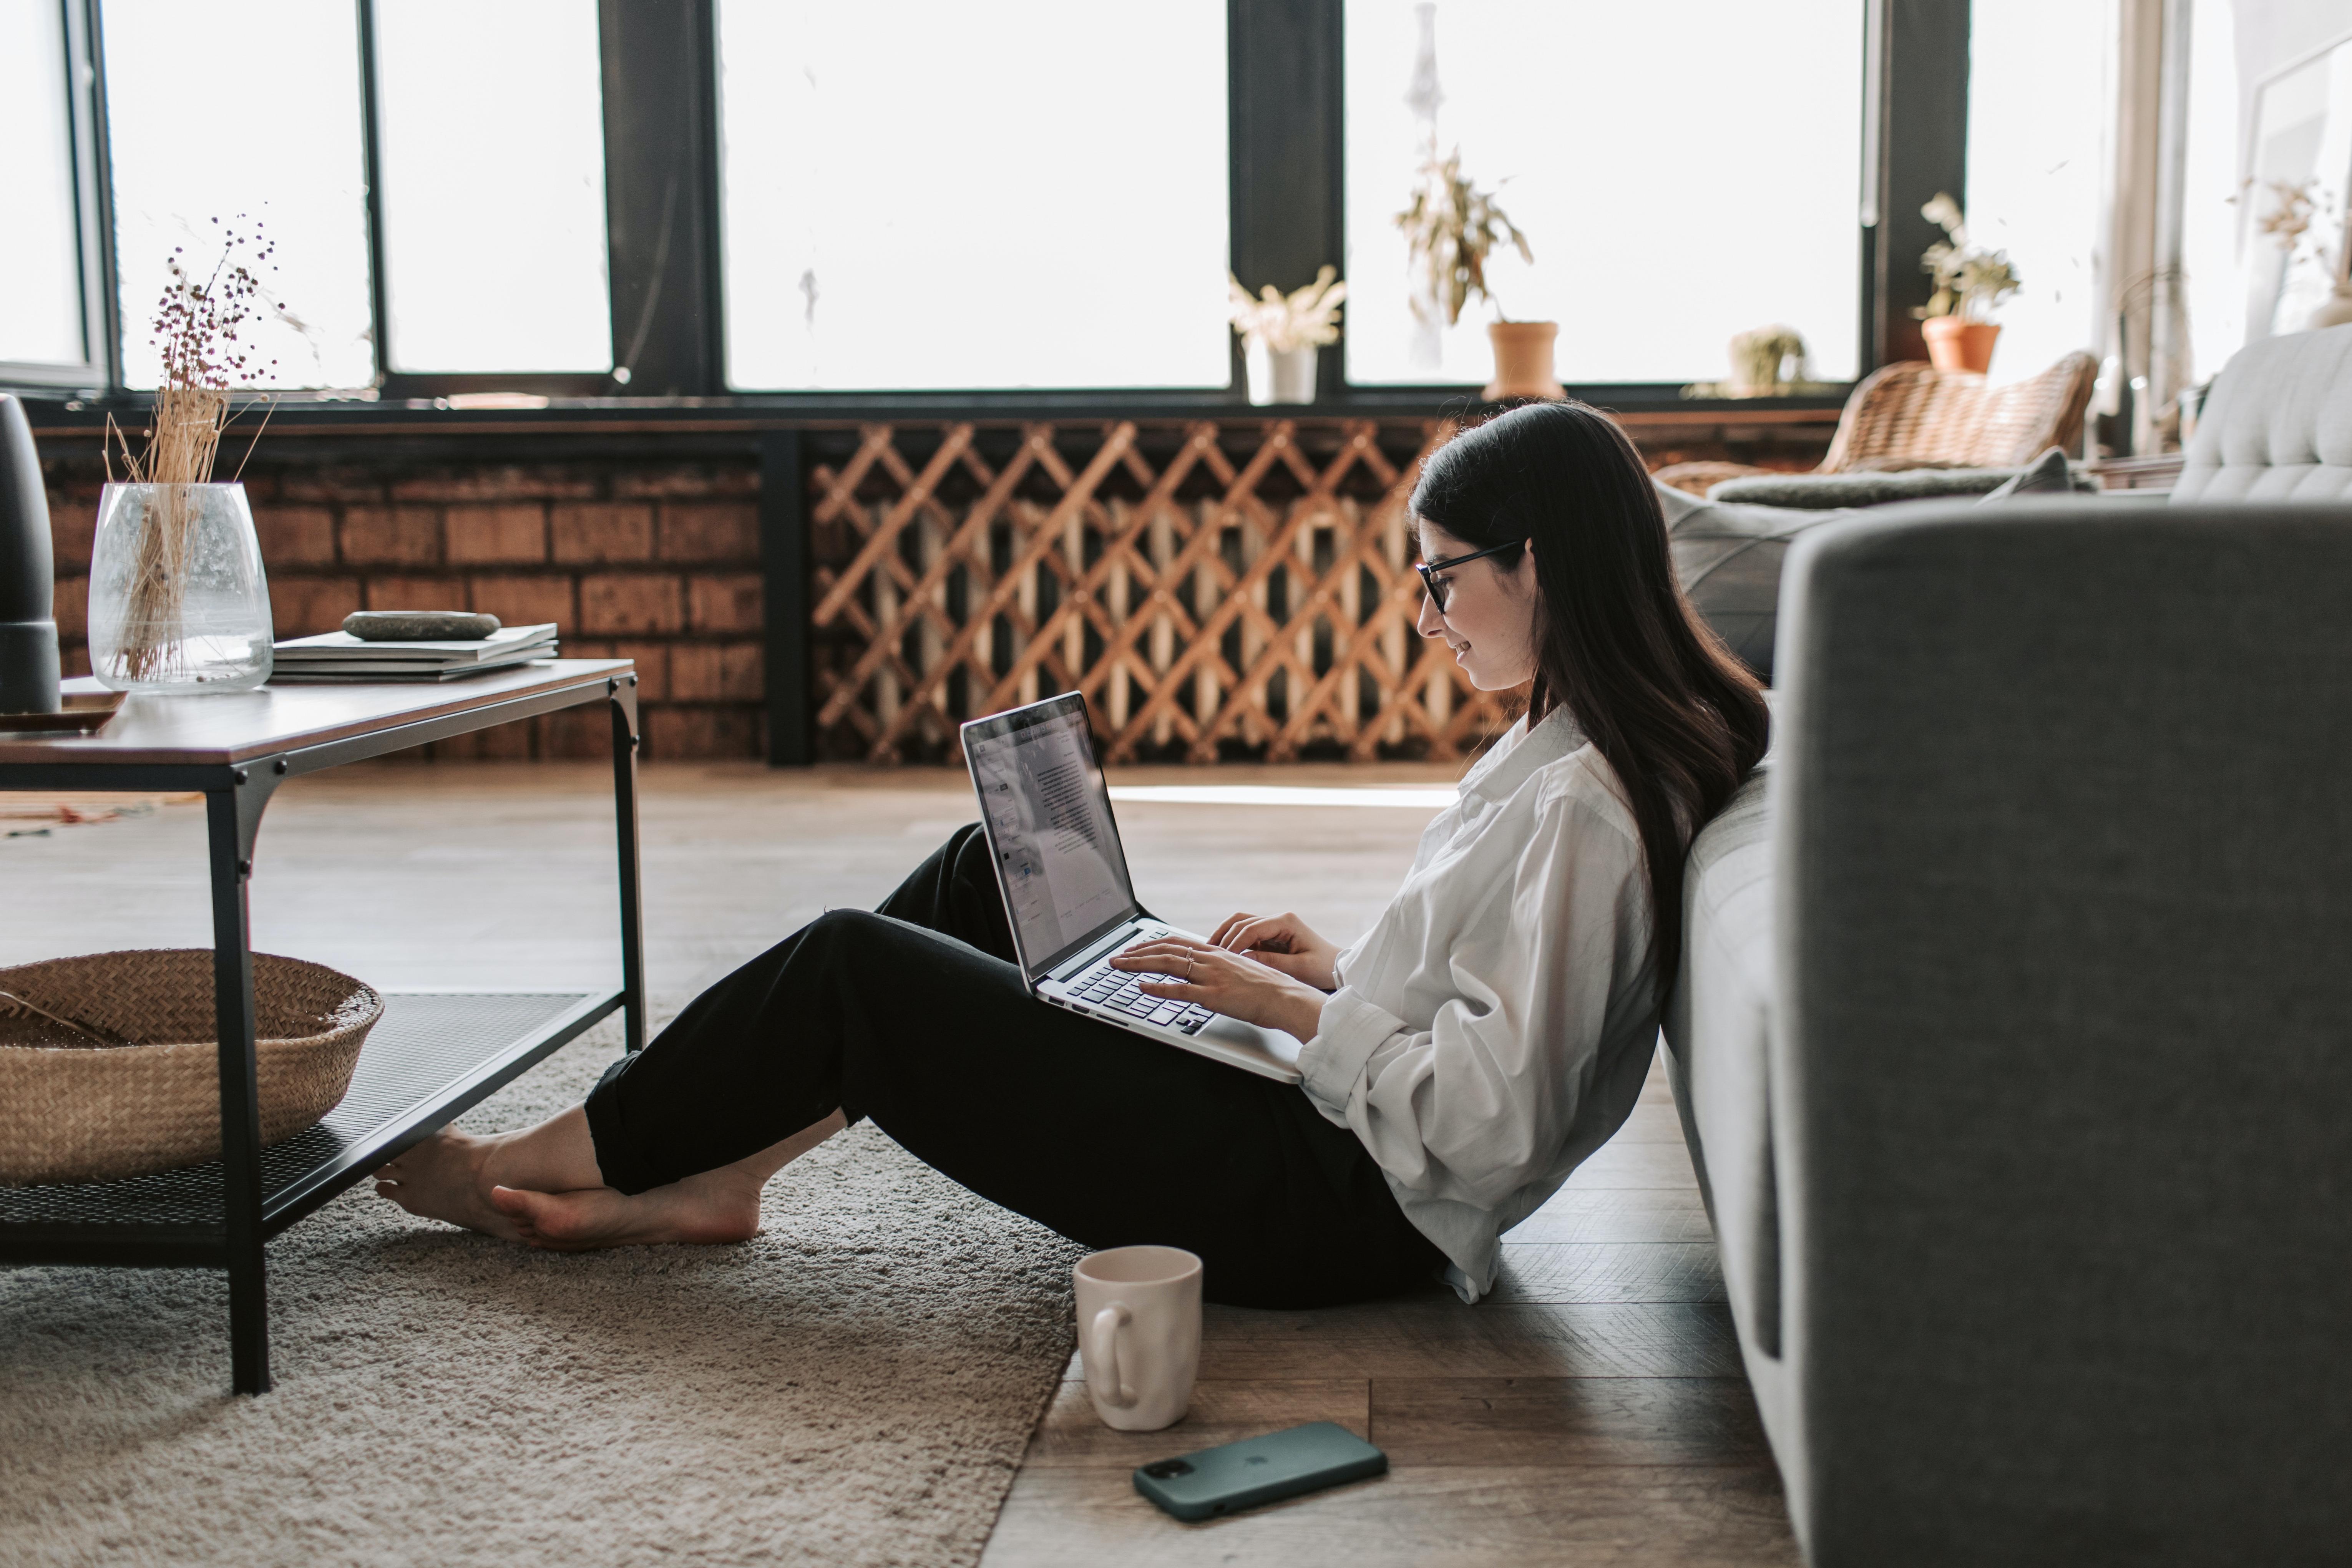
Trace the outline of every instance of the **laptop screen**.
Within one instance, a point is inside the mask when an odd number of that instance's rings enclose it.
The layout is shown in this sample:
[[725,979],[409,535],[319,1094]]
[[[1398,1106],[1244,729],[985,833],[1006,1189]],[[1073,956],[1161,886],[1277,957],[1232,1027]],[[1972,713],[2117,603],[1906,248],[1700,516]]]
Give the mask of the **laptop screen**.
[[1033,981],[1138,912],[1103,776],[1093,754],[1082,696],[1070,693],[962,726],[963,746],[986,822],[1022,963]]

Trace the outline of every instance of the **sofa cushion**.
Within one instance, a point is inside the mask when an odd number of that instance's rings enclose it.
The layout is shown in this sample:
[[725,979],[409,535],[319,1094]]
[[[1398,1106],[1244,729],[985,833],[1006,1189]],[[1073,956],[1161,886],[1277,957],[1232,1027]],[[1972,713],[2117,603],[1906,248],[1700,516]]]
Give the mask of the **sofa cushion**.
[[1782,1351],[1780,1216],[1778,1179],[1774,1165],[1769,1059],[1772,1028],[1774,909],[1767,774],[1759,769],[1696,837],[1686,863],[1685,888],[1685,937],[1680,974],[1662,1020],[1668,1049],[1664,1053],[1690,1153],[1715,1231],[1745,1365],[1776,1451],[1786,1450],[1791,1418]]
[[2352,325],[2273,338],[2249,345],[2228,361],[2208,398],[2171,497],[2172,504],[2198,501],[2332,501],[2352,498]]
[[1805,531],[1846,514],[1703,500],[1668,486],[1657,485],[1676,571],[1685,592],[1716,634],[1763,680],[1771,680],[1780,567],[1790,542]]

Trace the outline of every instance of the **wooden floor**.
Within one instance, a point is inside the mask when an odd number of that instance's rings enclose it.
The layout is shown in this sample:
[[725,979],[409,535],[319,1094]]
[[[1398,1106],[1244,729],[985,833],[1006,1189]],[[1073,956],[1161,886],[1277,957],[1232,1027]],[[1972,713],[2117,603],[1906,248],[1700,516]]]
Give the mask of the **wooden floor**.
[[[1111,1564],[1760,1564],[1796,1561],[1779,1486],[1740,1367],[1713,1245],[1660,1068],[1629,1124],[1539,1213],[1510,1234],[1501,1289],[1475,1309],[1440,1289],[1378,1305],[1297,1314],[1210,1308],[1192,1415],[1160,1434],[1115,1434],[1094,1419],[1075,1365],[1034,1440],[983,1559],[983,1568]],[[374,764],[292,782],[263,826],[253,887],[255,945],[335,964],[383,986],[594,984],[615,970],[608,773],[596,766]],[[912,862],[973,813],[961,773],[648,767],[643,812],[648,973],[656,991],[683,995],[831,906],[872,906]],[[1118,811],[1139,893],[1160,915],[1199,930],[1237,909],[1293,909],[1342,942],[1366,927],[1400,880],[1429,809],[1136,804]],[[142,816],[0,840],[0,963],[115,947],[208,944],[201,809],[176,805]],[[1317,1418],[1339,1422],[1388,1451],[1388,1477],[1207,1525],[1178,1524],[1133,1492],[1129,1472],[1145,1461]],[[1112,783],[1351,784],[1442,781],[1428,769],[1125,770]]]

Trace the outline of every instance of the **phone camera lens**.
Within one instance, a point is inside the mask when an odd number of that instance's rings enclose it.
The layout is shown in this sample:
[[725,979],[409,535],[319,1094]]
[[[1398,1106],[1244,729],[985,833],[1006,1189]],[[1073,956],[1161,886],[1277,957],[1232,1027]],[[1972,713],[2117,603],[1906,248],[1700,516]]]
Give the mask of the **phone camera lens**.
[[1166,1479],[1192,1473],[1194,1468],[1180,1458],[1157,1462],[1145,1467],[1144,1473],[1154,1479]]

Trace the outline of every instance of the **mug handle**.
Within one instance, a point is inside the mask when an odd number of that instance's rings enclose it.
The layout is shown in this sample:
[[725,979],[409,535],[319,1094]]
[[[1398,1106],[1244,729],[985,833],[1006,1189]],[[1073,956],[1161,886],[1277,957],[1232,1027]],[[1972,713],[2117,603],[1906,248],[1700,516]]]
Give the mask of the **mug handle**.
[[1124,1302],[1113,1302],[1097,1311],[1089,1323],[1083,1350],[1089,1385],[1097,1397],[1116,1408],[1129,1408],[1139,1402],[1139,1393],[1125,1380],[1118,1349],[1119,1330],[1132,1321],[1129,1310]]

